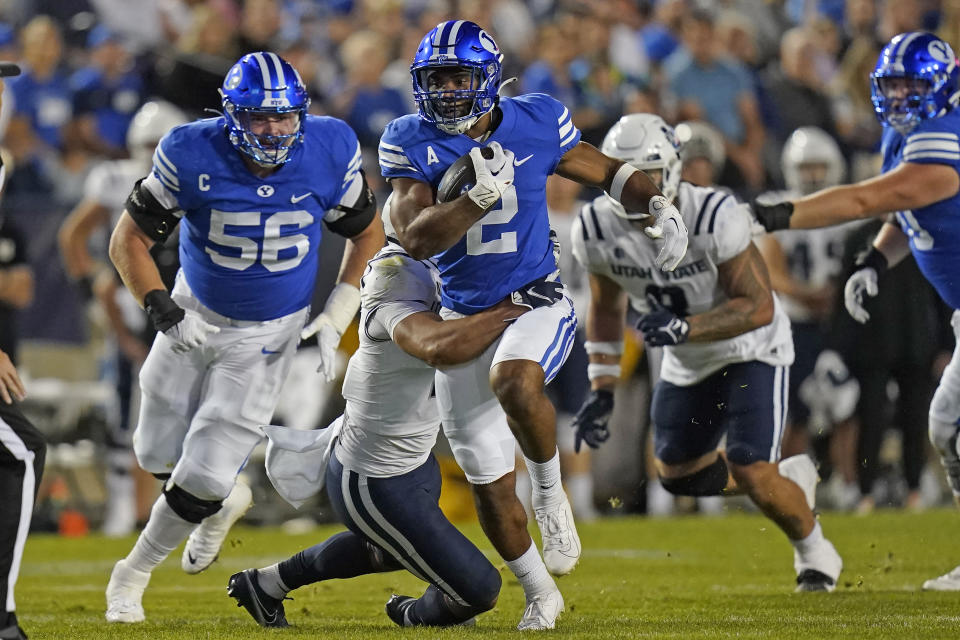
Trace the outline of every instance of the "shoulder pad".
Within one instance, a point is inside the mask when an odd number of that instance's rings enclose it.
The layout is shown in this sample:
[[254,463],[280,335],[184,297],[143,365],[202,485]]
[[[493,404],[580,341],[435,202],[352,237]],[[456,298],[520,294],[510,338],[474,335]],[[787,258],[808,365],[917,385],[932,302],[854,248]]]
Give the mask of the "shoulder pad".
[[402,300],[412,300],[423,301],[430,307],[435,300],[439,300],[438,280],[435,270],[426,261],[418,261],[401,251],[392,251],[388,248],[383,250],[368,263],[368,268],[362,279],[361,286],[361,307],[372,308],[383,303]]

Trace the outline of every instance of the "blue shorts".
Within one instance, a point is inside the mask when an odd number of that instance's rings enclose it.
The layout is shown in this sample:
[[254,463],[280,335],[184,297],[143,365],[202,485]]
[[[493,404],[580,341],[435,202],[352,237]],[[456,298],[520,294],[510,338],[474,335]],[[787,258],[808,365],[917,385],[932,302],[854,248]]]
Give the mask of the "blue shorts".
[[333,450],[326,473],[326,490],[335,514],[351,531],[381,548],[417,577],[434,585],[460,605],[478,606],[485,611],[496,599],[502,583],[499,573],[483,553],[450,522],[439,508],[441,477],[437,461],[432,454],[424,464],[410,472],[395,477],[373,478],[343,467]]
[[788,414],[791,422],[795,424],[806,422],[810,416],[810,410],[804,402],[799,398],[799,389],[802,382],[812,374],[817,360],[824,347],[826,337],[819,323],[792,323],[792,330],[795,349],[795,360],[790,369],[789,398],[789,410]]
[[729,365],[697,384],[684,387],[661,380],[655,387],[652,404],[652,418],[655,426],[654,443],[657,460],[673,465],[691,461],[717,449],[723,436],[727,436],[726,451],[727,459],[738,466],[760,461],[774,462],[778,460],[787,407],[788,368],[753,361]]

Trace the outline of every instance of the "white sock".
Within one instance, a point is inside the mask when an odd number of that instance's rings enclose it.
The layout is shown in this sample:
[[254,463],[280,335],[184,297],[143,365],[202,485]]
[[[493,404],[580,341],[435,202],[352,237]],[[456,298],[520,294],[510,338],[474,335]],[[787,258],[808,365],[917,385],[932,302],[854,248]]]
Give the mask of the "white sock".
[[519,558],[505,562],[512,573],[516,576],[524,591],[527,601],[538,595],[554,591],[557,589],[555,582],[548,572],[536,546],[531,539],[529,548]]
[[791,543],[794,547],[802,556],[818,548],[825,540],[820,523],[816,521],[814,528],[808,536],[800,540],[791,540]]
[[140,571],[150,572],[184,541],[197,524],[186,521],[174,512],[167,502],[165,495],[161,494],[153,506],[149,519],[133,548],[126,558],[129,566]]
[[569,496],[572,508],[577,519],[582,521],[595,519],[597,514],[593,501],[593,479],[589,472],[568,475],[566,479],[566,489]]
[[279,572],[279,563],[274,564],[257,570],[257,580],[260,587],[268,596],[278,599],[283,599],[290,590],[281,579]]
[[541,463],[534,462],[525,457],[525,460],[533,488],[532,492],[534,504],[542,505],[546,504],[551,505],[559,504],[564,494],[561,479],[559,457],[559,452],[555,451],[554,456],[548,461]]

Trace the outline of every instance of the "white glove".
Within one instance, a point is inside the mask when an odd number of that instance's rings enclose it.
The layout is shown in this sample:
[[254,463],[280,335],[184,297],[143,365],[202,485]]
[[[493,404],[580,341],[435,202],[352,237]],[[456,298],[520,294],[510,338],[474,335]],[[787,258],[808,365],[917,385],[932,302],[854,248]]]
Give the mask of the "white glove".
[[175,353],[185,353],[206,343],[209,336],[220,332],[220,328],[205,321],[194,311],[186,309],[184,318],[163,332],[173,343],[172,348]]
[[336,354],[341,337],[354,318],[359,308],[361,295],[358,287],[342,282],[337,284],[327,299],[323,312],[303,328],[300,335],[302,341],[316,334],[321,358],[321,363],[317,370],[330,383],[336,376]]
[[858,322],[862,324],[867,322],[870,316],[863,306],[863,299],[864,293],[872,297],[878,294],[878,275],[875,269],[871,267],[862,267],[853,273],[846,282],[844,290],[844,296],[845,306],[849,314]]
[[678,265],[686,253],[688,242],[688,232],[677,208],[662,196],[653,196],[649,202],[649,210],[656,220],[656,225],[644,228],[644,233],[651,239],[664,239],[664,244],[655,261],[656,266],[663,271],[673,271]]
[[322,374],[327,382],[333,381],[336,376],[336,354],[342,335],[334,325],[330,316],[325,312],[319,315],[301,331],[301,340],[306,339],[316,334],[320,352],[321,362],[317,372]]
[[466,192],[468,197],[476,203],[481,209],[486,210],[492,206],[500,199],[507,188],[511,186],[514,178],[514,152],[503,149],[499,143],[494,141],[489,144],[487,148],[493,152],[493,156],[489,159],[483,157],[480,147],[470,149],[470,156],[473,162],[476,179],[476,185]]

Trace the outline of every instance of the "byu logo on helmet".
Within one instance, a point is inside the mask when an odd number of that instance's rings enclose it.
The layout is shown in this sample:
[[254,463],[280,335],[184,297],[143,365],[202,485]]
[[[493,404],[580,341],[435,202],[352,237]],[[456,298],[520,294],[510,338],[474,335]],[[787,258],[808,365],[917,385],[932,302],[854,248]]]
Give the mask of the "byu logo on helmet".
[[302,140],[307,111],[310,101],[306,88],[296,70],[287,62],[273,52],[255,52],[242,57],[227,74],[220,92],[231,144],[239,151],[263,166],[272,167],[289,161],[295,148]]
[[453,135],[463,133],[472,127],[480,117],[492,110],[498,100],[502,68],[502,53],[493,38],[473,22],[461,20],[441,22],[422,39],[411,68],[414,96],[421,119],[436,125],[440,130]]

